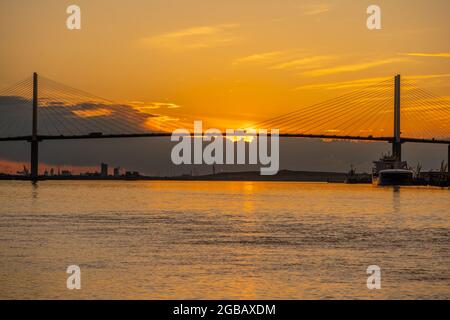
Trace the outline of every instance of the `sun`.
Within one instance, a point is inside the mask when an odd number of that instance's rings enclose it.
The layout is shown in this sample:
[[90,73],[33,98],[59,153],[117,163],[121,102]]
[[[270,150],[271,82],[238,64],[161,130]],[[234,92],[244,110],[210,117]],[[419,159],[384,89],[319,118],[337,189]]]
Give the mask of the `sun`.
[[226,138],[233,142],[237,142],[242,141],[249,143],[254,142],[252,141],[256,138],[257,132],[257,130],[252,128],[247,128],[241,131],[237,130],[236,130],[234,135],[226,135]]

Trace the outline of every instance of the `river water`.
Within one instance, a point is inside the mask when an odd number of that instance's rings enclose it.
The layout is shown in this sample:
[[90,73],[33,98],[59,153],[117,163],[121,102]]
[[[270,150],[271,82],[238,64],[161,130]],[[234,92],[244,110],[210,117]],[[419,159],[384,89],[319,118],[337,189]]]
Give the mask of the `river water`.
[[[0,181],[0,298],[47,299],[326,299],[365,299],[450,298],[450,191],[446,189],[408,187],[397,189],[358,185],[308,183],[250,182],[192,182],[162,181],[140,182],[100,181],[46,181],[34,186],[27,182]],[[66,289],[67,269],[68,265],[78,265],[81,270],[81,290]],[[381,290],[367,289],[367,268],[370,264],[381,267]]]

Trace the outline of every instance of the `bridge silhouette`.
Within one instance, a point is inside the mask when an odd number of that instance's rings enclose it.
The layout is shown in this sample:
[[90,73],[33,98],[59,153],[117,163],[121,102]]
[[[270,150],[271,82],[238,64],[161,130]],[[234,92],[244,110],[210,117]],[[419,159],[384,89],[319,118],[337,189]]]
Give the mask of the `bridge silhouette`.
[[[298,108],[291,112],[262,121],[253,123],[249,128],[256,129],[279,129],[281,138],[312,138],[332,140],[369,141],[384,141],[392,144],[392,155],[401,162],[402,143],[427,143],[448,145],[448,153],[450,159],[450,101],[417,86],[414,79],[403,80],[398,76],[367,85],[345,94],[316,104]],[[170,116],[157,113],[156,106],[149,106],[132,103],[119,103],[97,96],[38,75],[35,72],[32,76],[0,91],[0,141],[28,141],[31,146],[31,173],[30,178],[34,181],[38,179],[38,152],[39,142],[47,140],[94,139],[108,139],[171,136],[174,129],[191,127],[194,120],[185,115]]]

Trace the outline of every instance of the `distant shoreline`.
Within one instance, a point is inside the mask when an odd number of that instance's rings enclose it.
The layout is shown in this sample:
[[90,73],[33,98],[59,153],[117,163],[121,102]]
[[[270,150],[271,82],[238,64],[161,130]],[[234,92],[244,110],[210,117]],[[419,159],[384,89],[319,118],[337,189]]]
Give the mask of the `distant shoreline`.
[[[198,176],[185,175],[170,177],[144,176],[143,175],[135,176],[127,176],[123,175],[119,176],[81,175],[63,176],[65,175],[49,176],[39,176],[38,181],[196,181],[203,182],[207,181],[228,182],[298,182],[352,184],[372,184],[372,176],[367,173],[359,173],[350,175],[349,173],[335,172],[305,171],[294,171],[284,170],[273,176],[262,176],[259,171],[239,172],[230,172],[206,175]],[[448,182],[425,181],[419,180],[412,184],[414,186],[430,186],[444,188],[450,187]],[[31,181],[30,176],[18,175],[0,174],[0,181]]]
[[[119,176],[109,176],[105,177],[99,176],[84,176],[80,175],[64,176],[39,176],[38,180],[43,181],[61,180],[102,181],[138,181],[142,180],[181,181],[275,181],[298,182],[318,182],[345,183],[348,173],[336,172],[304,171],[294,171],[284,170],[273,176],[261,176],[259,171],[237,172],[226,172],[222,173],[198,176],[184,175],[172,177],[140,176],[135,177]],[[18,180],[29,181],[30,177],[19,175],[12,175],[0,174],[0,180]],[[369,178],[369,174],[359,174],[358,176]]]

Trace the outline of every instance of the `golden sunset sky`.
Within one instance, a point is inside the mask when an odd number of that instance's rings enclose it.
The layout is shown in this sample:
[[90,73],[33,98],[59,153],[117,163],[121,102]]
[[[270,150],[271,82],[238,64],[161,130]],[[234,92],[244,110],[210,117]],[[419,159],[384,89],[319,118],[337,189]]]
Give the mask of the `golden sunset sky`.
[[[442,96],[450,96],[450,18],[450,2],[446,0],[425,1],[421,0],[369,1],[331,0],[327,1],[249,0],[206,1],[202,0],[138,0],[124,1],[114,0],[44,1],[4,0],[0,4],[0,16],[2,49],[0,53],[0,88],[18,81],[35,71],[50,78],[69,85],[116,101],[133,103],[169,114],[182,114],[205,120],[219,127],[237,127],[290,111],[299,106],[307,105],[340,95],[366,84],[375,83],[399,73],[416,79],[422,87],[430,89]],[[382,30],[369,31],[366,26],[367,6],[378,3],[382,10]],[[81,7],[81,30],[67,30],[66,25],[66,7],[75,3]]]

